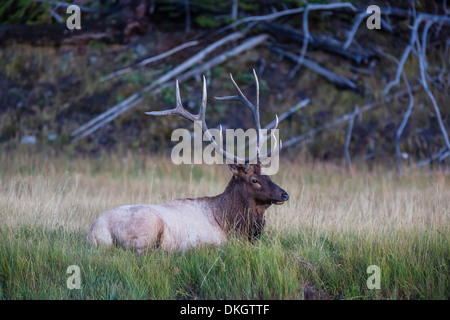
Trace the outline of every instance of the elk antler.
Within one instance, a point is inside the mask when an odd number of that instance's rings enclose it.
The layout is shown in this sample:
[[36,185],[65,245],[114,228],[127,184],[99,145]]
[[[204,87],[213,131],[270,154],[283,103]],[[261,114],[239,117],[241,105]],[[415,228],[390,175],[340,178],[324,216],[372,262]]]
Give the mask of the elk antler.
[[266,136],[264,140],[264,143],[272,137],[274,138],[274,142],[273,146],[269,152],[261,157],[260,154],[260,145],[262,136],[260,120],[259,107],[259,83],[257,75],[253,68],[253,73],[255,78],[256,90],[256,106],[251,103],[245,96],[242,92],[239,87],[234,80],[232,75],[230,73],[230,78],[238,93],[238,95],[221,97],[215,97],[215,99],[225,101],[229,100],[240,101],[252,111],[257,133],[256,158],[259,164],[262,159],[273,156],[279,153],[279,152],[282,147],[282,142],[280,139],[280,144],[277,150],[277,141],[275,136],[274,131],[278,126],[278,116],[276,116],[276,123],[274,128],[272,129],[271,134]]
[[[206,80],[203,75],[203,91],[201,107],[198,114],[193,114],[187,111],[182,105],[178,80],[176,80],[176,107],[172,109],[164,111],[157,111],[145,112],[145,114],[159,116],[176,114],[196,124],[201,121],[201,128],[206,136],[213,144],[215,149],[227,160],[232,163],[250,163],[256,159],[257,163],[261,163],[259,154],[260,148],[261,127],[259,113],[259,86],[258,79],[254,70],[253,70],[256,82],[257,92],[257,103],[255,107],[244,95],[234,80],[231,74],[230,75],[232,81],[239,94],[238,96],[220,97],[214,97],[219,100],[235,100],[240,101],[252,110],[253,115],[257,130],[257,148],[255,157],[243,159],[231,154],[224,150],[221,145],[222,143],[218,144],[210,132],[206,124],[205,117],[207,98]],[[277,145],[275,136],[273,131],[278,127],[278,117],[276,117],[276,124],[272,131],[271,135],[265,138],[265,142],[272,137],[274,138],[274,145],[271,151],[264,155],[263,159],[277,154],[281,148],[281,139],[279,149],[274,153],[274,151]],[[220,136],[222,140],[222,126],[220,126]]]
[[[183,106],[181,100],[179,85],[178,80],[176,80],[176,107],[172,109],[164,111],[159,111],[145,112],[146,114],[151,115],[159,116],[170,115],[174,114],[182,117],[197,124],[201,121],[201,128],[204,133],[209,140],[213,143],[215,149],[227,160],[232,163],[249,163],[256,158],[246,159],[242,159],[234,155],[227,152],[216,142],[214,138],[211,134],[206,124],[205,117],[207,99],[206,80],[203,75],[203,90],[202,101],[199,113],[195,115],[187,111]],[[220,125],[220,137],[222,137],[222,129]]]

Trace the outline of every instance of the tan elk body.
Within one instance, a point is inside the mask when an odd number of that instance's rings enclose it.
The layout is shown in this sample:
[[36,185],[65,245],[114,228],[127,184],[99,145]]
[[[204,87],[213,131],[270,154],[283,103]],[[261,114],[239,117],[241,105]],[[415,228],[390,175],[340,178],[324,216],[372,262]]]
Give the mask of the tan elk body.
[[151,247],[159,246],[165,251],[184,251],[200,245],[220,245],[226,239],[226,235],[214,218],[212,211],[200,201],[180,199],[163,205],[134,205],[122,206],[103,213],[92,226],[89,239],[92,244],[102,244],[111,245],[116,242],[125,247],[135,248],[139,252]]
[[[264,227],[265,221],[264,214],[266,209],[272,204],[281,204],[288,200],[288,194],[271,180],[267,175],[261,174],[261,157],[259,153],[260,135],[261,128],[259,118],[259,88],[256,73],[254,73],[256,82],[257,94],[257,101],[256,106],[249,102],[231,77],[233,83],[238,92],[236,96],[217,98],[224,100],[237,100],[243,103],[252,110],[257,130],[257,149],[256,156],[251,159],[241,159],[227,152],[221,148],[210,134],[205,121],[206,99],[206,80],[203,81],[203,95],[202,104],[199,114],[194,115],[186,111],[182,105],[179,90],[178,81],[176,87],[176,108],[167,111],[151,112],[146,113],[152,115],[163,115],[176,114],[194,122],[201,122],[203,132],[207,134],[219,153],[228,160],[228,166],[232,172],[233,176],[224,192],[214,197],[189,198],[176,200],[160,205],[128,205],[115,208],[101,214],[91,227],[88,236],[88,241],[93,245],[110,245],[118,244],[124,247],[133,248],[138,252],[157,247],[167,251],[185,251],[192,248],[205,245],[220,245],[225,241],[230,233],[244,234],[250,240],[259,237]],[[275,145],[264,157],[272,156],[281,149],[281,142],[277,151]],[[257,162],[252,164],[253,159]]]

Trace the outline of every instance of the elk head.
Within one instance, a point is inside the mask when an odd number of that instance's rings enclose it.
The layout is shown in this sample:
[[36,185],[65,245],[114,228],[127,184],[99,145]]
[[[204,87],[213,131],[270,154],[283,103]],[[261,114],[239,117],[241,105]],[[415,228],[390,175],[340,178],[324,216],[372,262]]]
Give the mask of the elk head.
[[[214,97],[218,100],[226,101],[233,100],[241,102],[252,111],[254,121],[257,133],[256,150],[256,154],[254,158],[244,160],[233,157],[234,162],[238,162],[240,164],[227,164],[234,175],[234,179],[242,185],[242,191],[249,199],[253,199],[257,205],[282,204],[289,199],[289,195],[280,187],[272,181],[268,175],[262,175],[261,172],[262,161],[266,158],[276,155],[280,150],[282,146],[282,141],[277,149],[277,141],[273,132],[265,137],[262,134],[259,110],[259,82],[255,70],[253,71],[256,87],[256,105],[252,104],[244,95],[230,73],[230,77],[237,92],[236,96]],[[260,145],[272,137],[274,138],[274,143],[271,150],[265,155],[260,155]],[[278,118],[276,115],[276,123],[274,129],[278,127]],[[256,159],[256,164],[249,163]]]
[[268,175],[261,174],[261,164],[227,164],[233,174],[233,178],[239,190],[238,192],[248,199],[254,199],[256,205],[268,205],[273,204],[280,205],[289,199],[289,195],[279,186],[272,181]]

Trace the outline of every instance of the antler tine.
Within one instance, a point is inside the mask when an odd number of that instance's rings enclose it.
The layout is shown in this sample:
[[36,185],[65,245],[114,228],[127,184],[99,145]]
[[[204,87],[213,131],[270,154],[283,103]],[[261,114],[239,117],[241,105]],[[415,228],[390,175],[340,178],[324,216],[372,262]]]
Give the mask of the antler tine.
[[198,114],[202,122],[202,124],[206,125],[205,115],[206,111],[207,99],[207,94],[206,79],[204,75],[203,76],[203,87],[202,100],[201,107]]
[[255,78],[256,90],[256,107],[254,113],[254,118],[255,124],[257,128],[257,157],[259,163],[260,161],[260,157],[259,150],[260,152],[261,128],[260,122],[259,105],[259,81],[256,73],[254,69],[253,68],[253,73]]
[[278,149],[277,146],[277,141],[275,136],[273,132],[272,133],[270,136],[272,138],[273,136],[274,140],[274,144],[269,152],[259,158],[263,160],[269,157],[271,157],[275,156],[279,153],[282,148],[282,141],[280,138]]
[[258,78],[254,69],[253,70],[254,75],[255,79],[256,87],[257,104],[256,106],[251,103],[243,93],[231,74],[230,75],[231,80],[239,95],[231,96],[219,97],[215,97],[215,99],[223,101],[232,100],[239,101],[243,103],[252,111],[254,118],[257,131],[261,129],[259,117],[259,83]]
[[232,82],[238,93],[238,95],[230,96],[219,97],[215,97],[215,99],[223,101],[231,100],[243,102],[252,112],[255,112],[256,108],[245,96],[235,81],[231,73],[230,72],[230,77]]
[[[253,69],[253,73],[255,78],[256,88],[256,110],[258,114],[258,121],[259,119],[259,82],[255,69]],[[258,124],[257,124],[261,129],[259,122]]]
[[202,102],[200,110],[198,115],[199,120],[202,121],[202,129],[205,134],[209,140],[213,143],[217,151],[225,158],[229,161],[235,163],[252,161],[245,158],[245,160],[238,157],[225,151],[221,146],[222,142],[222,127],[220,124],[220,145],[216,142],[214,138],[211,134],[206,124],[206,120],[205,116],[207,101],[207,94],[206,79],[203,75],[203,87]]
[[[256,156],[252,158],[244,159],[239,158],[235,155],[231,154],[226,151],[219,145],[217,143],[208,130],[204,133],[206,134],[208,139],[212,142],[218,151],[222,156],[232,163],[249,163],[254,160],[255,160]],[[222,141],[222,127],[220,124],[220,128],[219,130],[220,134],[219,135]]]
[[[275,120],[276,122],[274,128],[270,129],[271,133],[278,128],[279,120],[277,115],[274,116],[276,117]],[[272,134],[268,134],[264,137],[264,141],[263,139],[262,144],[268,141],[272,136]]]
[[256,106],[249,101],[243,93],[230,73],[230,77],[232,82],[238,93],[238,95],[232,96],[219,97],[215,97],[215,99],[224,101],[229,100],[233,100],[242,102],[245,105],[252,111],[255,124],[257,132],[257,145],[256,154],[255,158],[259,160],[259,153],[261,130],[260,120],[259,107],[259,81],[255,70],[253,68],[253,73],[255,78],[256,90]]
[[[207,138],[213,143],[215,148],[222,156],[232,163],[248,163],[254,160],[255,158],[246,159],[242,159],[234,155],[227,152],[216,142],[214,138],[211,134],[206,124],[205,113],[206,115],[207,95],[206,79],[203,75],[203,85],[202,100],[200,109],[198,114],[195,115],[189,112],[184,108],[182,104],[179,85],[178,80],[176,80],[176,107],[172,109],[163,111],[157,111],[145,112],[145,114],[150,115],[158,116],[169,115],[178,115],[186,119],[195,123],[198,121],[201,121],[202,129]],[[222,140],[222,128],[220,125],[220,136]]]
[[176,81],[176,107],[172,109],[163,111],[157,111],[145,112],[145,114],[149,115],[160,116],[167,115],[171,115],[173,114],[181,116],[186,119],[194,122],[199,120],[199,115],[194,115],[190,113],[183,107],[181,99],[179,86],[178,79]]
[[277,141],[274,132],[277,128],[279,123],[279,120],[277,115],[275,115],[276,119],[276,122],[274,128],[271,129],[271,134],[266,136],[264,143],[268,141],[269,139],[273,137],[274,139],[274,144],[269,152],[261,157],[260,158],[264,159],[268,157],[271,157],[277,155],[280,151],[282,147],[282,142],[281,138],[279,142],[280,143],[278,149],[277,148]]

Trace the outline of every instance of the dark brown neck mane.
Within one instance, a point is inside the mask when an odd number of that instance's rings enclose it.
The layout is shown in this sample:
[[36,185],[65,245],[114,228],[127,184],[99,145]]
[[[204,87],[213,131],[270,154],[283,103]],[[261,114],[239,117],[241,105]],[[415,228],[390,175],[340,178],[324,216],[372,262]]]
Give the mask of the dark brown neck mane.
[[208,201],[211,206],[216,221],[225,232],[236,232],[240,234],[248,236],[249,240],[252,240],[259,237],[264,227],[265,222],[264,213],[266,209],[270,206],[270,203],[258,203],[246,193],[243,182],[233,176],[224,192],[214,197],[208,198]]

